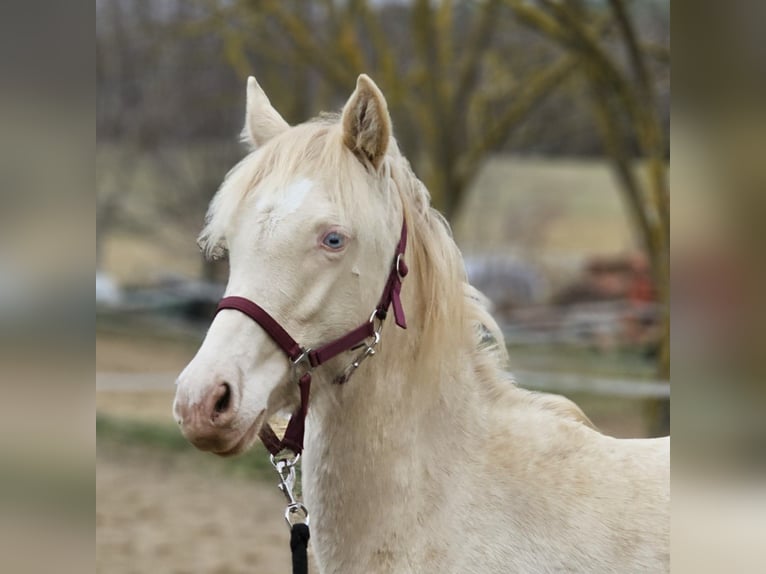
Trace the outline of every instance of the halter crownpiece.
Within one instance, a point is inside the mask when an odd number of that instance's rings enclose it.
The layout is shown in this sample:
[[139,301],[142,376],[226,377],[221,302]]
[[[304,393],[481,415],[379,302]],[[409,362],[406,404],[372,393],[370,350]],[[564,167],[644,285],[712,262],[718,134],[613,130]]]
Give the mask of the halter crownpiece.
[[406,329],[406,320],[400,297],[402,279],[408,274],[408,268],[403,258],[406,247],[407,237],[407,233],[406,222],[403,222],[400,238],[395,251],[393,264],[379,304],[376,309],[376,315],[381,321],[386,318],[388,307],[393,306],[395,321],[399,327]]
[[406,330],[406,319],[400,296],[402,281],[408,272],[404,257],[407,240],[407,221],[403,220],[400,238],[396,248],[388,277],[379,302],[366,322],[338,338],[316,348],[304,348],[264,309],[249,299],[238,296],[224,297],[217,306],[216,314],[225,309],[236,310],[248,316],[260,326],[286,355],[291,362],[292,378],[300,388],[301,403],[291,417],[283,438],[280,440],[268,424],[264,423],[259,435],[265,447],[274,455],[287,448],[298,454],[302,452],[306,417],[308,409],[312,369],[347,351],[366,347],[333,381],[339,384],[345,383],[364,360],[375,354],[375,348],[379,341],[383,323],[387,316],[389,308],[392,307],[396,324]]

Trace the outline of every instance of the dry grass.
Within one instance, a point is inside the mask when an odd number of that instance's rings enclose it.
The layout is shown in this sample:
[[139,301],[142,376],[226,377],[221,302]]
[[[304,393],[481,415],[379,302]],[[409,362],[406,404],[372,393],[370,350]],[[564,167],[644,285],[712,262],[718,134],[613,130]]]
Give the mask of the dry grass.
[[96,405],[97,413],[126,419],[168,425],[173,425],[172,406],[174,390],[164,391],[119,392],[111,391],[106,392],[100,391],[96,393]]
[[110,234],[105,241],[103,267],[119,284],[150,284],[165,276],[173,275],[177,276],[194,277],[198,276],[202,267],[202,257],[196,244],[194,232],[189,232],[185,241],[174,240],[162,241],[158,238],[144,234],[133,234],[126,232]]
[[152,373],[165,372],[178,374],[193,357],[199,345],[192,341],[175,340],[170,338],[159,338],[147,332],[123,333],[114,333],[99,331],[96,338],[96,371],[105,372],[122,372],[135,373],[148,372]]
[[636,245],[629,218],[618,188],[607,163],[602,161],[564,160],[496,157],[489,159],[477,178],[460,214],[454,224],[456,238],[465,249],[471,251],[511,251],[529,256],[546,258],[575,257],[597,253],[612,253],[632,249]]

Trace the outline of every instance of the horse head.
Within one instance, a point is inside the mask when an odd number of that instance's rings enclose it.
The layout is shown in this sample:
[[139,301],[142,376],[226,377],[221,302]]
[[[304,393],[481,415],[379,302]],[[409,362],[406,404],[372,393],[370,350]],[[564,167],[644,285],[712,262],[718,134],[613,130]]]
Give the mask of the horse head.
[[[252,151],[230,171],[211,203],[199,242],[209,257],[228,255],[230,271],[226,293],[255,301],[296,340],[307,348],[338,337],[363,322],[375,307],[386,280],[403,221],[403,205],[391,182],[387,154],[395,151],[387,105],[381,92],[368,76],[361,75],[339,118],[328,116],[290,128],[252,76],[248,79],[246,115],[243,137]],[[173,411],[185,437],[201,449],[225,456],[248,450],[265,421],[279,410],[294,407],[299,397],[291,362],[262,326],[236,310],[225,309],[217,313],[198,352],[178,378]]]

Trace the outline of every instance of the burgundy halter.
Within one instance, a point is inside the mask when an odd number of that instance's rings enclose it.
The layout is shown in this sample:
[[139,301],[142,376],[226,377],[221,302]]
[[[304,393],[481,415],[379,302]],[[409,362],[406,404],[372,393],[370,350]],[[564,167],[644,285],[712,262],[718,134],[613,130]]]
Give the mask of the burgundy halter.
[[407,240],[407,222],[403,221],[400,239],[397,245],[389,274],[379,302],[368,321],[338,338],[316,348],[304,348],[263,308],[246,298],[237,296],[224,297],[219,303],[215,314],[225,309],[234,309],[248,316],[260,326],[283,351],[291,362],[293,380],[299,384],[301,401],[289,422],[284,436],[281,441],[268,424],[264,424],[259,436],[267,449],[274,455],[286,448],[299,455],[302,451],[305,423],[308,407],[312,370],[344,352],[367,346],[334,381],[339,384],[345,383],[362,361],[375,353],[375,348],[380,338],[380,331],[389,309],[392,305],[396,324],[406,330],[406,321],[400,297],[402,279],[407,275],[408,269],[403,259]]

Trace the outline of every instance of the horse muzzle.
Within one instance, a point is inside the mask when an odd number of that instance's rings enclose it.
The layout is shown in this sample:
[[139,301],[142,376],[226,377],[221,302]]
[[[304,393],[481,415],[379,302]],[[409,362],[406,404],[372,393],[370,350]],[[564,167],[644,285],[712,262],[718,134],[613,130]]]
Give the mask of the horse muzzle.
[[236,386],[226,382],[220,382],[211,387],[195,400],[180,385],[174,403],[174,416],[181,429],[183,436],[198,449],[218,453],[227,453],[233,450],[249,432],[243,429],[238,417],[241,398]]

